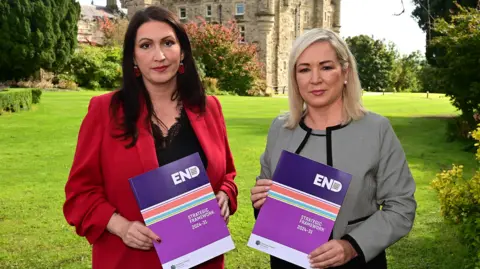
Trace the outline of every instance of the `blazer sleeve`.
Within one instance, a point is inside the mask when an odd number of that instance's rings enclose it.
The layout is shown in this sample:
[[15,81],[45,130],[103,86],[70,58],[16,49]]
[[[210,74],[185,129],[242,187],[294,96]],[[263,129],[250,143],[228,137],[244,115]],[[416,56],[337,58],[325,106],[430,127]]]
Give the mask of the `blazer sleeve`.
[[69,224],[75,226],[77,234],[85,237],[91,245],[102,235],[115,209],[105,198],[100,163],[100,150],[104,127],[102,123],[103,111],[100,101],[93,97],[90,101],[87,113],[81,124],[78,136],[78,140],[71,170],[65,186],[66,200],[63,207],[64,216]]
[[[279,126],[281,122],[277,116],[272,122],[267,135],[266,144],[264,152],[260,155],[260,175],[256,177],[256,180],[263,179],[271,179],[273,175],[272,170],[275,170],[275,168],[272,168],[270,164],[270,154],[275,144],[278,134],[279,130]],[[254,208],[254,218],[257,219],[260,210]]]
[[376,196],[377,202],[383,207],[377,211],[359,226],[342,238],[348,240],[357,251],[362,262],[368,262],[391,245],[409,233],[413,225],[414,221],[417,204],[414,197],[414,193],[416,189],[416,185],[409,168],[404,151],[388,119],[384,119],[381,125],[382,127],[380,157],[376,178],[377,185]]
[[237,207],[238,201],[237,203],[238,190],[237,186],[234,180],[237,174],[232,153],[229,145],[227,132],[225,120],[223,114],[221,105],[218,99],[214,96],[212,96],[215,101],[217,107],[221,122],[220,123],[222,127],[224,142],[226,157],[225,155],[226,165],[226,171],[220,190],[224,191],[228,195],[229,199],[229,205],[230,215],[232,215],[237,211]]

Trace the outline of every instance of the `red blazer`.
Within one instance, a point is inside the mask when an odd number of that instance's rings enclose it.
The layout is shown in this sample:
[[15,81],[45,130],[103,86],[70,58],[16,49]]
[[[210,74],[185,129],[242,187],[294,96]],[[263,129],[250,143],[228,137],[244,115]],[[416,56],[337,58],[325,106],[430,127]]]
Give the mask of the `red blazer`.
[[[115,127],[109,115],[109,106],[113,92],[91,98],[87,113],[81,125],[78,137],[78,142],[70,174],[65,187],[66,199],[63,209],[65,217],[68,223],[75,226],[78,235],[85,236],[89,243],[93,245],[92,254],[92,263],[93,269],[141,269],[158,269],[162,268],[154,248],[148,252],[127,247],[119,237],[108,232],[105,227],[113,213],[117,212],[130,221],[143,221],[140,211],[129,185],[128,179],[158,167],[153,137],[149,133],[149,127],[140,120],[138,124],[139,132],[138,141],[134,147],[125,150],[126,142],[112,138],[111,134]],[[236,173],[234,163],[228,142],[225,124],[220,104],[217,98],[211,96],[207,98],[206,112],[200,116],[195,109],[186,107],[187,115],[205,153],[208,161],[207,173],[215,192],[223,191],[230,197],[230,210],[231,214],[235,213],[237,206],[237,198],[238,190],[234,180]],[[215,258],[198,267],[204,269],[218,269],[224,267],[224,255]],[[147,116],[145,107],[141,117]]]

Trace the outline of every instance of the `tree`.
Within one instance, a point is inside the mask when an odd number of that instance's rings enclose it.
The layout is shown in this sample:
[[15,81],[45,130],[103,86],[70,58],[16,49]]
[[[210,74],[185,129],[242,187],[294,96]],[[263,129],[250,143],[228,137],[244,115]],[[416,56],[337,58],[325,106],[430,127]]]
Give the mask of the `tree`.
[[364,89],[372,91],[380,91],[392,88],[392,73],[394,70],[394,64],[396,56],[396,51],[393,44],[386,45],[382,40],[377,40],[365,35],[360,35],[353,37],[348,37],[346,41],[357,61],[361,83]]
[[441,34],[432,40],[432,44],[436,45],[440,43],[445,50],[445,54],[439,56],[437,61],[441,67],[438,70],[446,83],[446,95],[450,97],[454,106],[461,110],[464,118],[473,126],[474,124],[473,115],[480,112],[480,67],[479,63],[480,55],[480,10],[457,6],[459,13],[452,16],[449,21],[442,18],[435,20],[435,30]]
[[111,20],[105,15],[103,19],[100,23],[100,29],[104,35],[104,45],[109,46],[122,46],[124,42],[125,34],[127,30],[129,21],[125,18],[119,18],[115,20]]
[[261,64],[258,60],[257,53],[255,45],[241,42],[241,36],[235,21],[230,21],[224,25],[216,24],[210,24],[203,20],[199,24],[192,22],[186,24],[186,28],[191,41],[194,56],[196,60],[201,61],[205,68],[205,76],[218,79],[220,89],[240,95],[246,95],[261,94],[266,90],[266,86]]
[[77,40],[77,24],[80,12],[80,5],[74,0],[39,0],[35,1],[25,0],[11,0],[7,1],[0,1],[0,46],[0,80],[5,80],[25,78],[31,76],[41,68],[51,71],[61,69],[68,61],[76,48]]
[[419,79],[419,74],[421,73],[423,66],[423,58],[420,52],[416,51],[408,55],[404,55],[397,60],[398,70],[396,78],[394,80],[394,88],[398,91],[412,91],[419,92],[422,88]]
[[436,55],[440,55],[444,53],[444,50],[440,47],[431,46],[431,40],[440,34],[434,30],[435,19],[440,18],[450,21],[451,15],[459,11],[455,3],[456,2],[461,5],[467,7],[476,7],[480,0],[412,0],[416,7],[412,12],[412,16],[416,19],[420,28],[426,32],[426,57],[429,64],[436,66],[437,64],[435,61]]

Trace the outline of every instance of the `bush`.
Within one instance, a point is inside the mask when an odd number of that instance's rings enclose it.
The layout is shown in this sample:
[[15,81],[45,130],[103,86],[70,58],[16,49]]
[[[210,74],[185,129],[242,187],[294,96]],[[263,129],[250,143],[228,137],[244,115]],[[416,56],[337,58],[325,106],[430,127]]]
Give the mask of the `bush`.
[[205,65],[205,77],[218,78],[218,85],[221,90],[230,92],[239,95],[248,95],[248,91],[252,89],[257,80],[264,80],[264,76],[261,64],[258,60],[256,46],[252,44],[241,43],[241,37],[236,24],[233,20],[224,25],[216,24],[210,24],[203,20],[200,24],[192,22],[186,24],[186,28],[191,40],[194,57]]
[[40,101],[41,96],[42,92],[42,90],[40,89],[32,89],[32,103],[34,104],[38,104]]
[[[453,165],[452,169],[438,174],[431,184],[433,188],[437,191],[440,202],[441,210],[442,214],[448,223],[459,225],[461,240],[473,254],[471,262],[474,268],[480,268],[480,168],[478,168],[471,179],[466,179],[464,174],[462,165]],[[476,146],[477,146],[476,159],[480,162],[480,123],[477,129],[472,133],[472,137],[477,141]]]
[[4,112],[17,112],[21,110],[27,110],[31,108],[32,102],[32,89],[21,89],[15,90],[9,89],[11,90],[4,90],[0,92],[0,116]]
[[102,47],[82,46],[80,50],[74,55],[67,69],[65,69],[63,73],[67,76],[73,76],[75,81],[79,86],[95,90],[102,88],[114,89],[120,86],[122,78],[121,59],[122,56],[120,47]]

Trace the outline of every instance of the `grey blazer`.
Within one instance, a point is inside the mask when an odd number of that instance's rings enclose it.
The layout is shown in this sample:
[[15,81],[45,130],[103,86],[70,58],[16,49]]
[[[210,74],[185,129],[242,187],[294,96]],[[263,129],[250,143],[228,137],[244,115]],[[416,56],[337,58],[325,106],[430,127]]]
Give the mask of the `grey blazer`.
[[309,128],[301,121],[297,128],[290,130],[283,127],[285,120],[280,116],[274,119],[269,130],[265,150],[260,159],[261,171],[257,179],[271,179],[274,172],[282,150],[293,152],[344,171],[353,175],[351,183],[343,204],[337,218],[332,235],[334,239],[342,238],[350,241],[363,261],[367,263],[397,241],[409,233],[413,225],[417,205],[414,196],[416,185],[412,176],[402,147],[388,119],[372,112],[368,112],[363,118],[345,125],[329,127],[325,130],[313,130]]

